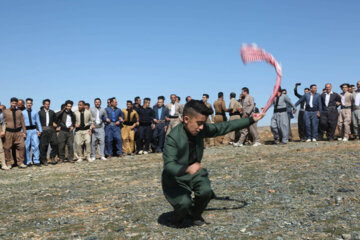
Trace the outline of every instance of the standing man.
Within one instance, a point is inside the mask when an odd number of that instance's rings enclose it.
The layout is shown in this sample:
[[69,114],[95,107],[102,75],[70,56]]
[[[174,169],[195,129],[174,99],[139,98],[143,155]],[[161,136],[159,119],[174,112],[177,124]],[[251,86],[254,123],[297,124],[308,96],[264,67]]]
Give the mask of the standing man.
[[124,114],[124,119],[123,126],[121,130],[121,134],[123,143],[123,153],[129,155],[133,154],[135,147],[135,127],[138,125],[139,121],[139,116],[137,111],[133,109],[133,105],[131,101],[129,99],[127,102],[127,108],[122,110],[123,116]]
[[311,142],[311,139],[314,143],[315,142],[317,141],[318,131],[319,120],[322,109],[321,97],[317,92],[317,87],[314,83],[310,87],[310,92],[305,94],[299,99],[295,105],[295,107],[304,102],[305,102],[306,106],[304,114],[304,118],[306,130],[306,138],[307,138],[306,142]]
[[24,100],[22,99],[18,99],[17,109],[18,109],[22,111],[26,109]]
[[48,165],[47,155],[48,149],[49,143],[51,147],[50,160],[51,158],[51,164],[56,164],[55,158],[58,152],[58,143],[56,131],[57,123],[56,125],[57,120],[56,113],[52,110],[50,110],[50,101],[49,99],[45,99],[44,101],[43,99],[43,106],[39,112],[40,121],[42,126],[43,131],[40,137],[40,160],[41,164],[46,165],[44,166]]
[[40,122],[40,118],[38,112],[32,110],[33,103],[33,99],[27,97],[26,102],[26,109],[22,111],[26,128],[26,132],[25,147],[26,150],[25,155],[26,160],[25,163],[29,167],[31,163],[30,150],[30,146],[32,150],[33,162],[35,166],[40,166],[40,161],[39,138],[41,134],[42,130],[42,127]]
[[9,170],[10,168],[6,166],[4,151],[3,147],[3,143],[2,139],[4,135],[4,129],[3,129],[5,126],[5,121],[3,111],[5,110],[5,106],[0,104],[0,160],[1,168],[4,170]]
[[[212,105],[209,102],[208,104],[209,95],[205,93],[204,95],[203,93],[202,100],[207,107],[213,111]],[[211,144],[211,140],[210,138],[206,138],[204,139],[205,143],[205,148],[209,147]],[[208,123],[214,123],[214,116],[212,113],[211,116],[209,116],[206,121]],[[211,120],[210,118],[211,117]]]
[[333,92],[332,89],[332,85],[328,82],[325,86],[326,92],[321,94],[322,110],[320,117],[320,123],[321,133],[324,133],[326,131],[327,140],[329,141],[333,141],[338,119],[338,113],[337,108],[341,102],[341,98],[338,94]]
[[90,158],[91,152],[91,141],[92,129],[94,128],[92,115],[89,110],[86,109],[85,102],[82,100],[78,102],[78,110],[74,112],[75,118],[75,138],[74,136],[76,154],[78,158],[77,162],[82,162],[83,160],[83,149],[82,147],[85,143],[85,149],[88,162],[92,162],[95,161]]
[[24,155],[25,147],[24,138],[26,138],[26,128],[21,110],[17,109],[18,99],[14,97],[10,100],[11,107],[3,111],[4,118],[6,123],[5,133],[1,132],[1,137],[5,137],[5,140],[3,146],[5,154],[6,167],[5,169],[11,168],[11,151],[12,147],[16,147],[16,161],[17,165],[21,168],[25,168],[28,166],[24,164]]
[[[300,104],[300,109],[298,115],[298,132],[300,140],[301,141],[306,141],[306,131],[304,118],[304,114],[306,106],[306,102],[305,101]],[[297,87],[301,85],[300,83],[296,83],[294,90],[294,95],[300,99],[301,99],[303,95],[300,95],[297,90]],[[309,88],[305,88],[304,90],[304,94],[305,94],[311,91],[310,90]]]
[[186,102],[186,103],[190,101],[191,99],[192,101],[192,97],[190,96],[188,96],[185,98]]
[[155,115],[154,120],[154,126],[152,140],[152,147],[156,154],[157,153],[161,153],[162,151],[166,133],[168,125],[168,121],[165,119],[169,117],[168,109],[164,106],[164,97],[159,95],[157,105],[154,106],[153,109]]
[[165,120],[169,121],[168,129],[167,130],[166,135],[170,133],[173,128],[179,124],[182,120],[182,108],[181,104],[176,101],[177,97],[175,94],[171,94],[170,98],[171,100],[171,102],[166,105],[166,109],[167,108],[169,113],[169,117]]
[[[226,121],[227,121],[226,112],[227,111],[223,95],[223,92],[219,92],[218,94],[218,98],[213,104],[215,111],[214,123],[220,123]],[[224,136],[217,136],[215,139],[215,146],[220,145],[218,144],[223,144]]]
[[341,108],[339,112],[338,122],[338,126],[340,134],[340,137],[337,139],[340,141],[348,141],[350,133],[351,133],[350,129],[351,119],[351,111],[353,100],[353,94],[352,94],[348,92],[349,86],[349,84],[345,83],[340,86],[340,88],[344,91],[340,94],[341,100]]
[[112,98],[111,101],[111,107],[107,107],[105,110],[108,116],[104,118],[104,121],[106,121],[105,132],[106,136],[105,151],[105,155],[107,155],[109,159],[110,158],[114,155],[113,148],[113,143],[115,140],[116,144],[116,153],[119,157],[123,157],[122,140],[120,127],[124,117],[123,113],[121,109],[117,108],[118,103],[116,99],[117,98]]
[[[230,121],[236,119],[241,119],[239,110],[241,107],[240,103],[236,100],[236,93],[232,92],[231,94],[230,92],[230,101],[228,109],[225,111],[229,112],[230,117]],[[237,141],[239,138],[240,133],[238,129],[235,130],[235,131],[228,133],[230,140],[229,144],[234,144],[234,146],[237,146]]]
[[[289,124],[288,122],[289,127],[288,130],[289,130],[288,137],[288,141],[292,142],[291,141],[293,140],[291,126],[291,119],[295,118],[294,117],[293,112],[293,106],[292,106],[288,104],[287,107],[288,120]],[[287,95],[287,91],[286,89],[282,89],[282,93],[283,95]]]
[[[253,109],[254,111],[255,104],[254,99],[253,97],[249,95],[249,90],[247,87],[243,87],[245,88],[242,88],[242,94],[244,98],[243,97],[242,104],[242,109],[243,117],[246,118],[252,117],[254,114]],[[246,138],[250,131],[250,133],[254,142],[253,146],[255,147],[261,145],[260,140],[260,138],[257,129],[257,123],[250,125],[250,127],[248,128],[243,128],[240,132],[241,135],[239,140],[237,144],[237,146],[241,147],[246,139]]]
[[289,130],[290,127],[288,117],[289,119],[288,112],[288,106],[291,106],[294,113],[296,112],[295,107],[292,103],[289,97],[285,94],[284,94],[283,90],[279,89],[277,97],[274,100],[273,104],[274,108],[274,112],[273,116],[271,120],[271,129],[274,136],[275,144],[279,144],[280,142],[283,144],[287,144],[288,142]]
[[65,158],[65,149],[67,146],[67,152],[68,152],[67,156],[70,163],[74,163],[74,147],[73,149],[74,141],[74,133],[73,131],[75,127],[76,119],[75,115],[72,111],[73,103],[73,101],[69,100],[67,100],[63,109],[59,113],[57,117],[58,123],[59,128],[60,126],[60,130],[58,136],[59,157],[59,161],[57,162],[64,162]]
[[133,105],[134,110],[138,111],[138,110],[142,108],[141,103],[141,98],[138,96],[134,98],[134,107]]
[[152,125],[155,119],[155,115],[154,110],[150,108],[150,98],[144,98],[143,108],[140,109],[138,113],[139,115],[139,127],[138,129],[139,133],[139,137],[137,140],[137,148],[138,154],[148,154],[149,152],[149,148],[152,136]]
[[[174,209],[174,217],[172,221],[174,225],[181,226],[188,215],[191,219],[193,224],[199,226],[206,224],[206,222],[201,215],[214,195],[206,169],[202,167],[201,162],[203,156],[204,142],[203,138],[209,138],[223,135],[236,129],[247,127],[262,118],[265,114],[260,114],[255,119],[253,117],[215,124],[206,124],[207,117],[212,114],[211,110],[201,101],[192,100],[185,105],[184,112],[184,122],[175,127],[168,135],[165,143],[163,156],[164,162],[164,169],[162,175],[162,186],[165,197]],[[194,193],[194,198],[191,197],[192,193]]]
[[352,119],[353,127],[354,131],[355,139],[358,140],[360,139],[359,131],[360,125],[360,81],[358,81],[357,84],[357,90],[353,92],[353,106]]
[[98,151],[101,160],[107,160],[105,157],[104,153],[105,145],[105,135],[104,124],[103,119],[107,119],[107,114],[104,108],[101,108],[101,99],[97,97],[94,101],[94,107],[90,109],[91,114],[94,121],[94,127],[95,127],[92,132],[91,141],[91,159],[93,162],[96,158],[96,148],[97,142],[99,143],[99,147]]

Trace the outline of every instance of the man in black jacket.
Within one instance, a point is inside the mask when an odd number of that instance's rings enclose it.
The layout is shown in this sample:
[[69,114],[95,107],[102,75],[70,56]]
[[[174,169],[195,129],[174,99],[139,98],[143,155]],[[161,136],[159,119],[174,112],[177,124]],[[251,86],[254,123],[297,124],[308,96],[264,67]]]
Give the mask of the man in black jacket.
[[[306,103],[304,102],[300,104],[300,109],[298,115],[298,129],[299,137],[301,141],[305,141],[306,139],[306,133],[304,117],[305,105]],[[303,96],[299,94],[297,90],[297,87],[300,86],[300,83],[297,83],[295,86],[294,92],[295,96],[299,98],[299,99]],[[305,88],[304,90],[304,94],[308,93],[310,90],[309,88]]]
[[154,122],[155,117],[154,110],[150,108],[150,98],[145,98],[144,101],[143,107],[138,109],[139,119],[139,124],[138,133],[139,133],[137,141],[136,140],[138,154],[148,154],[149,150],[149,146],[151,141],[152,135],[152,125]]
[[58,151],[58,145],[57,136],[55,128],[57,127],[57,123],[56,125],[57,120],[56,115],[54,111],[49,109],[50,107],[50,101],[49,99],[45,99],[44,101],[43,99],[43,106],[39,112],[40,120],[42,127],[43,131],[40,138],[40,162],[45,165],[47,165],[47,156],[48,146],[50,143],[51,149],[50,158],[52,164],[56,164],[55,158]]
[[65,103],[65,107],[58,115],[58,126],[60,127],[60,131],[58,136],[59,156],[59,162],[63,162],[65,159],[65,148],[67,145],[68,153],[68,160],[69,162],[73,162],[74,154],[73,146],[74,140],[74,135],[73,131],[75,126],[76,119],[74,114],[72,111],[73,101],[69,100],[68,99]]
[[320,117],[320,127],[322,131],[321,132],[327,131],[326,132],[327,140],[330,141],[334,140],[334,135],[337,124],[338,117],[338,113],[337,108],[340,104],[341,100],[341,97],[336,93],[332,92],[332,86],[329,82],[325,86],[326,92],[321,94],[322,107],[323,105],[323,110]]

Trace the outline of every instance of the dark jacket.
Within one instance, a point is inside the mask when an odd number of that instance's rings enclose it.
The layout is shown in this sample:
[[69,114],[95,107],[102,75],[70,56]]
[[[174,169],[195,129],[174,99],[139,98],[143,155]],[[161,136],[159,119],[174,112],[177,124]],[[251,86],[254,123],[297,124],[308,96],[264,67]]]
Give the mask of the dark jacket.
[[[49,109],[49,126],[53,126],[53,123],[57,123],[57,119],[56,115],[54,111]],[[39,112],[40,121],[42,126],[42,127],[46,126],[46,113],[44,109],[41,109]]]
[[159,108],[156,104],[153,108],[155,116],[154,118],[158,120],[165,121],[165,125],[167,126],[168,125],[168,121],[165,120],[166,117],[169,117],[169,113],[167,108],[164,106],[160,107],[162,108],[161,116],[158,116],[158,112]]
[[341,102],[341,98],[339,94],[332,92],[334,93],[330,94],[330,98],[329,103],[327,108],[326,105],[325,101],[326,95],[326,93],[322,93],[321,95],[321,99],[322,105],[323,110],[327,111],[328,110],[337,110],[337,102]]
[[[69,130],[66,126],[66,120],[67,116],[66,111],[62,111],[60,113],[59,111],[57,118],[58,122],[57,122],[59,127],[60,125],[61,130],[67,131]],[[71,111],[67,114],[70,114],[71,119],[72,123],[71,127],[75,127],[76,118],[74,113],[70,110]]]
[[152,124],[155,117],[155,115],[154,110],[149,107],[147,108],[140,108],[138,111],[139,116],[139,120],[140,126],[148,126]]
[[313,108],[311,108],[309,103],[310,103],[311,94],[310,92],[305,94],[296,102],[295,106],[299,105],[299,104],[304,102],[306,103],[306,107],[305,111],[320,111],[321,113],[322,109],[321,96],[317,93],[313,95]]

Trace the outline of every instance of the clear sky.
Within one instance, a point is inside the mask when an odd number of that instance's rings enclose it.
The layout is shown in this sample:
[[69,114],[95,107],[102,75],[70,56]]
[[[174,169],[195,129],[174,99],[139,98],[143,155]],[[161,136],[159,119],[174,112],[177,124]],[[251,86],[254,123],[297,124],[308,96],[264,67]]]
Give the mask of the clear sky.
[[[32,97],[36,108],[40,107],[43,98],[52,99],[52,108],[57,110],[66,99],[77,101],[82,99],[92,104],[95,97],[105,98],[116,96],[120,107],[125,107],[125,101],[136,96],[151,97],[153,104],[159,95],[165,95],[168,103],[170,94],[174,92],[184,99],[188,95],[199,100],[204,92],[209,94],[211,104],[215,101],[219,91],[224,91],[226,103],[230,92],[240,93],[242,87],[247,86],[258,105],[264,106],[273,88],[276,76],[273,68],[265,63],[243,64],[239,53],[242,43],[255,43],[269,52],[283,65],[283,88],[287,88],[293,103],[297,100],[293,93],[294,83],[301,82],[301,89],[313,83],[318,84],[321,90],[326,82],[333,83],[335,91],[340,91],[339,86],[342,82],[356,83],[360,78],[359,58],[360,54],[360,1],[311,0],[293,1],[245,1],[237,0],[217,1],[201,0],[167,1],[143,1],[45,0],[0,0],[0,101],[8,106],[10,97],[15,96],[21,98]],[[261,125],[268,125],[272,114],[271,108]]]

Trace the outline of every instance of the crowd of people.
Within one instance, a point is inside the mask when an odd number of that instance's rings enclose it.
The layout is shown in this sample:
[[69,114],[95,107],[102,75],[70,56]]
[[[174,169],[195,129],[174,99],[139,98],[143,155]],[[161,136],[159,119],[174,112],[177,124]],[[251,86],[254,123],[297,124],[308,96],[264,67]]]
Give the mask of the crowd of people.
[[[0,104],[0,162],[2,169],[8,170],[15,166],[22,168],[67,162],[81,162],[85,159],[91,163],[97,159],[106,160],[115,156],[120,157],[137,154],[162,153],[166,135],[183,121],[182,117],[184,105],[180,103],[180,97],[172,93],[169,103],[165,105],[165,96],[159,96],[155,105],[151,107],[151,102],[150,98],[135,97],[134,101],[127,100],[125,109],[118,108],[118,103],[115,97],[107,99],[107,107],[103,109],[101,98],[96,98],[91,108],[89,103],[80,100],[77,104],[77,110],[73,111],[75,102],[68,100],[61,106],[61,110],[56,112],[50,109],[50,99],[44,99],[40,111],[33,110],[33,99],[29,98],[24,100],[13,97],[10,101],[10,108]],[[291,127],[290,122],[296,112],[296,107],[300,105],[298,116],[298,128],[300,141],[313,142],[323,139],[325,132],[327,141],[334,141],[336,126],[339,130],[338,140],[348,141],[351,136],[359,140],[360,114],[360,80],[355,91],[355,86],[345,83],[340,86],[342,92],[338,94],[332,91],[332,85],[327,83],[321,95],[317,93],[317,86],[314,84],[304,90],[304,95],[298,93],[299,82],[295,85],[294,93],[299,99],[294,105],[289,97],[286,90],[280,88],[278,94],[273,103],[273,114],[270,125],[274,138],[275,144],[285,144],[292,140]],[[218,99],[212,104],[208,103],[209,95],[203,93],[202,100],[206,106],[215,113],[206,118],[208,123],[218,123],[230,120],[251,117],[260,112],[248,90],[245,86],[237,99],[234,92],[230,93],[230,104],[226,106],[223,92],[218,92]],[[256,122],[247,128],[236,130],[226,135],[204,140],[204,146],[216,145],[229,143],[236,147],[241,147],[246,143],[251,142],[254,147],[261,145]],[[185,102],[189,102],[192,98],[188,95]]]

